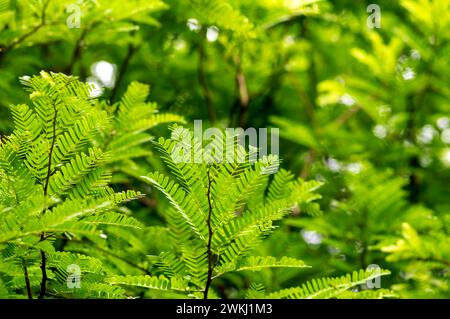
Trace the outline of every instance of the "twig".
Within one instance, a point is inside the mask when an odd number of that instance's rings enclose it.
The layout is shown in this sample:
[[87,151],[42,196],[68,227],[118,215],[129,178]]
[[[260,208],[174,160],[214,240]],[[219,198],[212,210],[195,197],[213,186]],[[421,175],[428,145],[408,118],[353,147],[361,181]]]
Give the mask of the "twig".
[[27,293],[28,299],[33,299],[31,287],[28,271],[27,267],[24,260],[24,266],[23,264],[24,270],[24,274],[26,286]]
[[86,36],[89,29],[90,28],[84,28],[82,32],[76,43],[75,47],[71,60],[69,64],[65,69],[65,73],[69,75],[72,74],[75,64],[80,58],[83,50],[84,44],[84,40]]
[[246,125],[248,112],[249,102],[249,94],[246,82],[245,76],[242,70],[241,55],[241,51],[236,57],[236,62],[235,60],[236,68],[236,83],[239,94],[239,126],[245,129]]
[[[305,96],[306,106],[306,112],[311,126],[314,131],[317,132],[316,125],[315,112],[317,108],[316,102],[318,94],[317,89],[318,80],[315,59],[315,51],[314,47],[311,47],[310,52],[310,64],[307,72],[309,88],[309,95],[305,93],[299,84],[299,88],[300,86],[299,94]],[[300,176],[305,180],[309,175],[315,159],[317,155],[317,150],[311,147],[308,152],[302,171],[300,172]],[[309,35],[306,18],[305,16],[299,17],[300,21],[300,32],[301,36],[307,39],[309,38]]]
[[137,50],[137,47],[136,47],[131,44],[129,44],[127,54],[124,60],[121,65],[117,78],[115,85],[111,93],[110,100],[111,103],[113,103],[116,97],[118,90],[126,72],[130,63],[131,59]]
[[[265,84],[261,86],[261,88],[258,92],[251,94],[249,91],[249,100],[254,101],[255,108],[252,112],[259,112],[266,120],[272,112],[273,98],[276,91],[279,87],[281,78],[287,73],[286,68],[283,66],[287,63],[288,57],[280,55],[277,60],[273,65],[272,71]],[[236,101],[232,111],[230,114],[230,122],[232,123],[233,117],[234,119],[233,112],[237,109],[239,105],[239,101]],[[261,105],[263,107],[261,110]]]
[[49,180],[50,180],[51,172],[52,161],[53,151],[55,146],[56,140],[56,131],[57,111],[55,103],[53,103],[54,114],[52,126],[53,126],[53,131],[52,142],[49,151],[49,157],[47,167],[47,173],[44,188],[44,196],[47,196],[48,192]]
[[[409,159],[409,164],[411,171],[409,178],[408,188],[409,192],[409,197],[410,201],[414,203],[418,202],[420,193],[420,185],[419,178],[417,175],[416,170],[420,168],[419,157],[415,154]],[[416,101],[414,95],[409,95],[407,101],[407,105],[408,117],[406,131],[407,137],[412,144],[417,145],[416,130]]]
[[206,58],[206,54],[203,42],[201,39],[198,48],[199,57],[198,64],[198,78],[200,85],[201,90],[207,106],[209,120],[211,124],[214,124],[216,120],[216,114],[213,103],[212,94],[208,86],[206,78],[205,66]]
[[[299,96],[305,102],[306,106],[307,115],[310,122],[312,125],[315,121],[315,104],[311,100],[306,92],[303,88],[301,84],[295,76],[291,76],[290,78],[293,85],[296,89]],[[308,152],[304,165],[300,173],[300,177],[303,179],[306,179],[310,173],[313,164],[316,158],[317,153],[315,149],[311,148]]]
[[46,284],[47,280],[46,265],[46,256],[44,251],[42,250],[40,251],[41,255],[41,266],[40,266],[42,274],[42,278],[40,288],[39,299],[43,299],[46,293]]
[[365,209],[362,214],[359,226],[360,232],[361,251],[360,254],[359,259],[360,267],[361,269],[365,269],[368,265],[367,259],[368,257],[368,250],[369,242],[368,238],[370,229],[367,228],[369,228],[368,221],[369,218],[367,209]]
[[290,75],[289,78],[290,79],[292,84],[296,90],[299,97],[305,101],[307,114],[309,119],[314,119],[314,109],[315,107],[313,103],[306,92],[303,88],[300,82],[297,77],[297,76],[294,75]]
[[316,158],[316,152],[315,150],[311,148],[308,152],[307,157],[304,164],[303,168],[300,174],[300,176],[302,179],[306,179],[309,175],[313,164]]
[[[47,174],[44,189],[44,196],[46,197],[48,194],[48,189],[51,171],[53,152],[55,146],[56,140],[56,129],[57,115],[58,113],[56,107],[56,102],[53,102],[53,106],[54,114],[52,126],[53,130],[52,141],[49,152],[49,156],[47,168]],[[45,252],[41,249],[41,273],[42,271],[41,287],[39,295],[39,299],[43,299],[46,294],[46,284],[47,280],[46,265],[46,257]],[[45,233],[41,233],[40,238],[40,242],[46,239]],[[44,209],[43,214],[46,213]]]
[[207,189],[208,206],[209,206],[207,222],[208,230],[208,241],[207,245],[208,265],[208,271],[206,284],[204,292],[204,297],[205,301],[208,297],[208,294],[209,290],[212,280],[212,276],[214,268],[214,262],[211,247],[213,232],[211,222],[212,211],[211,192],[211,182],[210,171],[208,168],[208,191]]
[[31,36],[33,35],[41,29],[46,23],[46,11],[49,4],[50,0],[47,0],[44,5],[42,10],[40,23],[35,26],[29,31],[13,41],[8,45],[3,48],[0,48],[0,63],[7,52],[11,50]]
[[349,109],[345,112],[339,117],[335,120],[334,124],[336,127],[337,128],[343,125],[357,113],[361,110],[361,106],[359,105],[357,105],[352,108]]
[[130,261],[125,258],[115,254],[111,252],[96,245],[93,247],[101,252],[111,256],[124,262],[132,267],[137,269],[143,272],[148,275],[151,275],[151,273],[146,269]]

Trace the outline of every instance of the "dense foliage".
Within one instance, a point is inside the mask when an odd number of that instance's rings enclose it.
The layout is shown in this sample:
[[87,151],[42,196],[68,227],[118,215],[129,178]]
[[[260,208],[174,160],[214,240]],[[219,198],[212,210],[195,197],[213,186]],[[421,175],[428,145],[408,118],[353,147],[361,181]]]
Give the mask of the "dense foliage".
[[[0,0],[0,277],[0,298],[449,298],[450,238],[450,104],[449,100],[450,0],[424,0],[378,1],[378,7],[369,6],[372,1],[278,0]],[[227,143],[224,131],[231,127],[254,128],[279,128],[279,154],[268,154],[252,162],[258,149],[233,142],[231,155],[243,161],[225,162],[218,144]],[[219,134],[207,144],[195,135],[194,120],[203,119],[203,128],[216,127]],[[180,156],[179,143],[190,144]],[[198,157],[201,161],[179,160]]]

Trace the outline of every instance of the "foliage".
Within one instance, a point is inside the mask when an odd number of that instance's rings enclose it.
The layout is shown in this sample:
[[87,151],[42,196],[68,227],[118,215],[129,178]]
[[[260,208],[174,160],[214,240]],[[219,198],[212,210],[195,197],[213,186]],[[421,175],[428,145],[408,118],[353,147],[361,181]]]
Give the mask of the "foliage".
[[[27,292],[30,298],[40,284],[39,297],[67,294],[65,276],[70,266],[77,265],[86,276],[86,286],[75,293],[75,297],[121,297],[124,293],[119,289],[107,285],[103,278],[107,275],[100,260],[84,255],[72,254],[56,248],[70,240],[102,236],[105,228],[116,227],[143,228],[142,224],[133,217],[119,211],[118,206],[125,202],[142,197],[139,191],[130,191],[115,192],[109,185],[112,173],[111,164],[121,159],[110,157],[119,152],[128,152],[128,158],[137,157],[131,151],[148,139],[148,134],[142,133],[160,122],[181,118],[168,114],[153,115],[154,106],[149,114],[140,114],[140,121],[136,121],[134,114],[145,105],[147,87],[137,83],[132,84],[118,107],[118,114],[114,120],[90,97],[91,87],[73,77],[57,74],[42,72],[40,76],[21,79],[29,93],[32,107],[24,104],[11,107],[16,128],[10,136],[4,138],[0,146],[0,190],[1,226],[0,239],[2,259],[0,274],[4,285],[4,296],[14,296],[15,292],[24,291],[18,279],[25,275]],[[143,139],[132,144],[122,145],[118,142],[128,134],[145,134]],[[125,124],[126,128],[113,136],[106,135],[104,129]]]
[[[449,251],[450,119],[449,88],[449,0],[425,0],[377,1],[381,11],[381,28],[369,28],[371,1],[325,0],[127,0],[0,0],[0,255],[0,298],[185,298],[449,298]],[[203,128],[280,128],[280,157],[269,156],[254,163],[247,161],[255,150],[235,145],[234,154],[248,159],[242,164],[223,163],[189,132],[195,119],[203,119]],[[206,155],[204,163],[180,162],[173,151],[184,137],[192,144],[186,155]],[[76,281],[79,268],[82,288],[69,288],[68,279]],[[381,279],[381,289],[367,289],[367,282]],[[375,273],[367,266],[376,264],[382,269]],[[217,147],[223,136],[209,144]]]

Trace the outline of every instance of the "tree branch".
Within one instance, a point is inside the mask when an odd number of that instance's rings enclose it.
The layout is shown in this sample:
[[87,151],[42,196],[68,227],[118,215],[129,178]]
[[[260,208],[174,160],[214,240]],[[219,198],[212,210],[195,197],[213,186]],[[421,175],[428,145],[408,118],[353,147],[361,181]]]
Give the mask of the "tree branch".
[[47,173],[44,188],[44,196],[47,196],[48,192],[49,180],[52,172],[51,171],[52,161],[53,151],[55,146],[56,140],[56,131],[57,111],[55,103],[53,103],[54,115],[52,124],[53,130],[52,142],[49,151],[49,157],[47,167]]
[[215,264],[214,263],[211,247],[213,232],[211,222],[212,211],[211,192],[211,182],[210,171],[208,168],[208,188],[207,192],[208,204],[209,209],[208,212],[207,224],[208,228],[208,241],[207,245],[208,265],[208,271],[206,284],[204,292],[204,300],[208,299],[208,294],[209,290],[212,280],[212,276]]
[[29,300],[33,299],[31,287],[28,271],[27,267],[24,260],[23,268],[24,266],[24,274],[26,286],[27,294]]
[[111,103],[113,103],[116,97],[118,90],[127,70],[130,63],[131,59],[137,50],[137,47],[133,46],[133,44],[129,44],[127,54],[124,60],[121,65],[117,78],[115,85],[111,93],[110,100]]
[[355,105],[355,106],[349,109],[336,119],[334,123],[335,127],[337,128],[343,125],[361,110],[363,108],[359,105]]
[[40,265],[42,276],[40,288],[39,299],[43,299],[46,293],[46,284],[48,277],[47,279],[46,266],[46,256],[44,251],[42,250],[40,251],[41,255],[41,267]]
[[[45,198],[48,194],[48,189],[50,177],[52,172],[51,171],[53,152],[55,146],[56,140],[56,129],[57,115],[58,113],[56,107],[56,102],[53,102],[53,106],[54,114],[52,126],[53,130],[52,139],[52,143],[49,150],[49,156],[47,168],[47,174],[45,182],[44,191]],[[39,299],[43,299],[45,297],[46,291],[47,274],[46,271],[46,257],[45,252],[41,249],[41,273],[42,271],[41,287],[39,295]],[[40,241],[46,240],[45,233],[41,233],[40,237]],[[42,213],[43,214],[45,213],[45,209]]]
[[241,52],[236,57],[235,63],[236,67],[236,74],[235,76],[237,88],[239,95],[239,127],[245,128],[247,123],[248,110],[249,104],[249,94],[246,82],[245,74],[244,76],[242,69],[241,56]]
[[212,125],[216,122],[216,114],[213,103],[212,94],[209,88],[206,78],[205,66],[206,58],[206,54],[203,42],[201,40],[198,47],[199,58],[198,63],[198,78],[201,90],[206,103],[208,114],[209,120]]
[[[317,132],[316,125],[316,118],[315,114],[317,107],[316,101],[318,94],[317,88],[318,82],[316,65],[315,56],[315,52],[314,45],[312,45],[309,53],[310,55],[310,64],[308,68],[307,73],[309,87],[309,94],[306,94],[299,84],[300,89],[299,94],[305,96],[306,106],[306,113],[311,126],[315,133]],[[303,168],[300,173],[301,178],[306,179],[309,175],[312,168],[317,155],[317,150],[311,147],[308,152]],[[307,23],[306,16],[299,17],[300,29],[300,35],[306,39],[310,40],[310,34]]]
[[84,28],[82,32],[76,43],[75,47],[71,60],[69,64],[65,69],[64,73],[69,75],[73,73],[73,69],[75,65],[75,64],[80,58],[83,50],[84,44],[84,40],[86,36],[89,29],[90,28]]
[[[148,275],[151,275],[150,271],[147,270],[147,269],[140,266],[132,262],[121,256],[115,254],[107,250],[102,248],[97,245],[93,245],[93,247],[99,251],[112,257],[118,259],[132,267],[137,269],[143,272]],[[93,244],[93,242],[90,243]]]
[[47,0],[44,4],[41,15],[41,21],[28,32],[27,32],[21,36],[10,43],[10,44],[3,48],[0,48],[0,65],[3,58],[7,52],[13,49],[18,45],[23,42],[28,38],[38,32],[46,23],[46,11],[49,4],[50,0]]

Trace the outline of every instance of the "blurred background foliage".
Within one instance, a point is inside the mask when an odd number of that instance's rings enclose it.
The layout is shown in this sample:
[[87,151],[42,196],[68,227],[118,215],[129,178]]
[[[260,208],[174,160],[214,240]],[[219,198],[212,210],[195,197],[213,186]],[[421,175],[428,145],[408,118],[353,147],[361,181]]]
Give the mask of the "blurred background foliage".
[[[197,118],[214,127],[280,127],[280,153],[284,167],[303,178],[323,181],[320,213],[312,215],[294,213],[267,242],[257,249],[259,255],[288,256],[300,258],[313,267],[303,272],[271,270],[256,274],[231,275],[216,283],[223,296],[237,297],[254,281],[263,283],[271,291],[303,282],[313,277],[338,275],[373,264],[392,270],[392,276],[382,278],[382,288],[391,288],[404,298],[449,298],[450,227],[450,67],[448,63],[450,27],[450,0],[377,0],[381,10],[381,28],[369,28],[367,7],[373,1],[265,0],[0,0],[0,135],[9,134],[12,126],[8,105],[22,103],[28,98],[19,84],[19,77],[36,74],[41,70],[73,74],[96,86],[95,94],[107,104],[114,104],[133,80],[151,85],[151,101],[158,103],[159,109],[182,115],[190,124]],[[126,242],[129,248],[112,257],[99,248],[97,256],[124,273],[137,272],[163,247],[168,235],[162,221],[167,202],[134,177],[151,169],[163,169],[157,155],[142,159],[139,167],[131,163],[114,176],[117,187],[139,189],[151,195],[129,206],[138,218],[153,227],[141,234],[120,230],[106,240],[99,239],[99,247],[113,248]],[[161,126],[152,133],[157,136],[170,134],[166,127]]]

